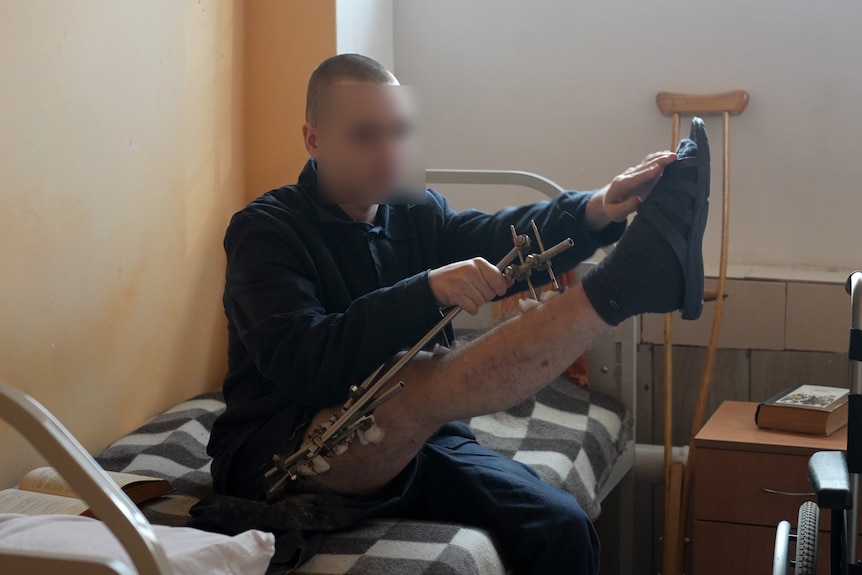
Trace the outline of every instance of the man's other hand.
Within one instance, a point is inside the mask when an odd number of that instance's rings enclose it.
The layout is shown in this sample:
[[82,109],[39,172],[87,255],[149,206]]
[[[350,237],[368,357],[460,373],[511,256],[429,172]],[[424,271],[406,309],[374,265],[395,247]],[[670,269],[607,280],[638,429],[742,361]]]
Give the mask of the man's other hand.
[[586,206],[586,221],[588,229],[593,232],[602,230],[611,223],[624,221],[630,214],[636,212],[643,200],[648,196],[660,177],[665,166],[673,162],[676,158],[676,154],[669,151],[661,151],[649,155],[639,164],[629,168],[619,175],[607,186],[593,195]]
[[429,274],[429,281],[432,292],[438,303],[442,307],[459,306],[472,315],[476,315],[481,306],[499,296],[504,295],[513,282],[507,280],[495,266],[483,258],[474,258],[470,260],[457,262],[432,270]]

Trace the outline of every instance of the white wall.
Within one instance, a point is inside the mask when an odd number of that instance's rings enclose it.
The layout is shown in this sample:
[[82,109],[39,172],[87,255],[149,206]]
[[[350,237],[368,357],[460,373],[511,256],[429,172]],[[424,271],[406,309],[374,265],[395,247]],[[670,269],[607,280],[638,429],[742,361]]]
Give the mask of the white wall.
[[[706,93],[742,88],[751,93],[749,110],[732,122],[733,197],[730,258],[732,264],[852,268],[862,265],[862,122],[858,109],[862,96],[862,3],[850,1],[812,2],[805,0],[729,0],[721,2],[649,1],[574,2],[570,0],[439,0],[435,1],[401,0],[394,5],[395,70],[402,82],[415,85],[427,115],[428,164],[435,167],[519,168],[538,172],[572,188],[598,187],[650,151],[669,146],[670,121],[660,115],[653,101],[659,90]],[[714,153],[714,193],[720,192],[720,120],[708,120]],[[716,196],[707,241],[708,260],[717,262],[719,210]],[[449,192],[457,207],[487,203],[474,194]]]
[[336,0],[336,33],[337,53],[359,53],[375,59],[391,70],[393,66],[393,0]]

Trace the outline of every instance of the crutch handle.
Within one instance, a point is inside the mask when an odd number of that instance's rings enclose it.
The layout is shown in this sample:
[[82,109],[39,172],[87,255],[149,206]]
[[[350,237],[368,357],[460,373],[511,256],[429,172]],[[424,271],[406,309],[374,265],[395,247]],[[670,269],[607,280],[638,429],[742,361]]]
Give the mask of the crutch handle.
[[[704,295],[703,302],[715,302],[718,298],[718,292],[715,290],[705,290]],[[725,300],[729,297],[727,293],[722,293],[722,299]]]
[[860,279],[862,279],[862,271],[856,270],[849,275],[845,283],[845,289],[848,295],[852,295],[853,284]]
[[692,95],[669,92],[660,92],[656,98],[657,105],[664,116],[671,116],[675,114],[694,115],[720,115],[727,111],[731,116],[740,115],[747,107],[749,100],[749,93],[743,89],[720,94],[702,95]]

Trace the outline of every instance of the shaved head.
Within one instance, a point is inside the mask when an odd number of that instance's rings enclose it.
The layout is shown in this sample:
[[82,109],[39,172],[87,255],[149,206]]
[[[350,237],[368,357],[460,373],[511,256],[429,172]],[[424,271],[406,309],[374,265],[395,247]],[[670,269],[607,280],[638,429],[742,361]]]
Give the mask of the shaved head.
[[[414,105],[408,87],[401,86],[393,74],[375,60],[358,54],[342,54],[323,61],[313,72],[308,82],[306,116],[302,129],[305,146],[309,156],[315,160],[319,184],[327,201],[342,205],[368,206],[391,202],[405,187],[416,188],[415,178],[419,146]],[[420,170],[423,182],[418,189],[424,190],[424,170]]]
[[397,84],[397,79],[388,69],[374,59],[358,54],[340,54],[324,60],[313,72],[308,82],[306,106],[306,121],[313,126],[317,125],[320,113],[320,89],[341,83],[392,84]]

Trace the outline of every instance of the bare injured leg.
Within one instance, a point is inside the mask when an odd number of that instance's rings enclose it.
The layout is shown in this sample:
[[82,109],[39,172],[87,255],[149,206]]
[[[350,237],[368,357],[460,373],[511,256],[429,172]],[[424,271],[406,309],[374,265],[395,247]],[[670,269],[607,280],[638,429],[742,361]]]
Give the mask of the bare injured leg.
[[[330,471],[312,478],[314,482],[341,493],[357,495],[370,495],[386,485],[407,465],[432,434],[446,422],[507,409],[529,398],[549,383],[611,328],[594,310],[580,285],[512,319],[472,342],[445,355],[419,356],[402,370],[398,377],[405,382],[405,390],[376,410],[375,419],[385,433],[382,443],[363,445],[354,441],[346,452],[328,460]],[[319,412],[311,426],[325,422],[335,409]]]

